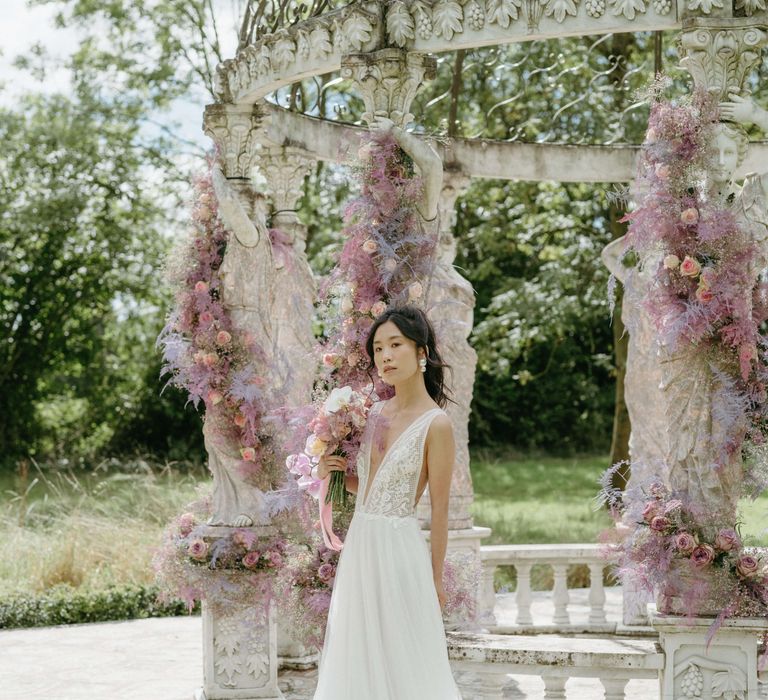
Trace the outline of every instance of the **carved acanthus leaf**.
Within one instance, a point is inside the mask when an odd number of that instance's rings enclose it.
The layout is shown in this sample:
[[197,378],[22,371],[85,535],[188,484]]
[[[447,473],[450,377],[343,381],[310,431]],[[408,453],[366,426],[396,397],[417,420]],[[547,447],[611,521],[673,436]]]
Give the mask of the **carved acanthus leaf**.
[[554,16],[557,22],[562,23],[567,15],[577,16],[577,7],[574,0],[550,0],[545,11],[547,16]]
[[324,58],[333,51],[333,46],[331,42],[329,33],[326,27],[322,26],[318,26],[310,32],[309,40],[312,48],[312,53],[320,58]]
[[713,7],[718,8],[722,8],[723,6],[722,0],[689,0],[688,5],[689,12],[699,10],[705,14],[710,14]]
[[391,5],[388,12],[386,24],[387,34],[390,41],[397,46],[404,47],[408,40],[413,40],[415,37],[415,27],[413,19],[404,2],[398,0]]
[[296,50],[298,55],[303,59],[308,59],[311,53],[311,45],[307,31],[303,29],[299,29],[296,33]]
[[512,20],[518,19],[520,9],[522,0],[489,0],[487,6],[487,11],[488,21],[492,23],[496,23],[504,29],[508,28]]
[[363,45],[370,41],[373,27],[370,21],[364,16],[357,13],[353,13],[343,22],[342,29],[347,45],[351,50],[356,51],[361,49]]
[[447,40],[451,40],[455,32],[460,34],[463,30],[462,25],[463,13],[462,6],[455,0],[443,0],[433,7],[432,19],[435,32],[438,36],[442,36]]
[[[627,19],[631,20],[635,19],[636,13],[644,13],[646,10],[646,6],[644,0],[609,0],[613,8],[613,15],[615,16],[624,15]],[[706,2],[710,0],[702,0]]]
[[423,2],[418,0],[411,5],[411,9],[416,19],[416,29],[420,37],[424,40],[431,38],[433,27],[430,8]]
[[271,66],[271,53],[268,46],[264,43],[261,47],[257,56],[253,61],[254,69],[258,75],[263,75],[269,73]]
[[755,11],[760,10],[766,10],[766,4],[764,0],[736,0],[735,6],[737,10],[744,8],[746,16],[752,16]]
[[278,69],[289,66],[294,61],[295,44],[286,31],[282,31],[272,47],[271,56],[273,64]]

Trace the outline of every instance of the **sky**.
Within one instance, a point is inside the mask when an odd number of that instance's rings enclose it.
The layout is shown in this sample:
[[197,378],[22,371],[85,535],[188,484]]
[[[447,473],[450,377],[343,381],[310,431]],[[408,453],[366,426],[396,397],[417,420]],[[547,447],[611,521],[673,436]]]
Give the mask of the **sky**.
[[[28,7],[27,0],[2,0],[3,10],[0,21],[0,106],[12,106],[17,95],[26,90],[41,91],[66,91],[68,75],[67,70],[60,70],[49,73],[43,84],[30,80],[28,73],[13,68],[13,61],[20,54],[26,54],[35,43],[44,44],[49,55],[58,61],[64,62],[77,47],[79,39],[77,30],[73,28],[58,28],[53,24],[58,5]],[[181,138],[196,143],[206,149],[210,147],[210,140],[202,133],[203,102],[195,102],[188,100],[177,100],[168,114],[162,116],[158,121],[178,124],[176,131]],[[224,55],[234,54],[236,36],[233,17],[239,15],[238,0],[214,0],[219,19],[220,37],[224,46]],[[227,39],[231,45],[226,47]]]

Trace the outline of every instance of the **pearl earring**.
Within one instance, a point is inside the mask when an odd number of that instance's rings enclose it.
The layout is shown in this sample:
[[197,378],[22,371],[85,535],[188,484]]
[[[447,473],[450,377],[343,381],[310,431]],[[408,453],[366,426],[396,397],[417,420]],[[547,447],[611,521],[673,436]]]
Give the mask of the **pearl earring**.
[[427,361],[425,357],[422,357],[419,361],[419,366],[422,373],[426,372]]

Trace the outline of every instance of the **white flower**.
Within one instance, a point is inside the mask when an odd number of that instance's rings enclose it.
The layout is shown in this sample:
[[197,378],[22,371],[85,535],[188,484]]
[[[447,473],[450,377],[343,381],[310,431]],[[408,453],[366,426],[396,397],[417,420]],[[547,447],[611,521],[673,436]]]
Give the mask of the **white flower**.
[[329,413],[335,413],[342,408],[348,407],[352,399],[353,391],[350,385],[340,388],[334,388],[324,403],[325,410]]

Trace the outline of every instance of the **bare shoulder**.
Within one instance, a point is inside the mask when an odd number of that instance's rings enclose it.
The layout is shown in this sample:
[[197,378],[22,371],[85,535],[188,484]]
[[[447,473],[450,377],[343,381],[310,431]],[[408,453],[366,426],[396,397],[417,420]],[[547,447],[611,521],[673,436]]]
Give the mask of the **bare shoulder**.
[[451,420],[445,412],[440,412],[432,421],[429,429],[428,436],[431,439],[442,440],[452,436],[453,432],[453,428]]

